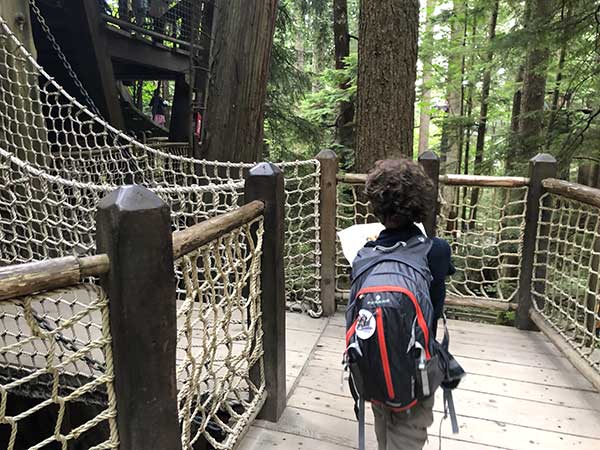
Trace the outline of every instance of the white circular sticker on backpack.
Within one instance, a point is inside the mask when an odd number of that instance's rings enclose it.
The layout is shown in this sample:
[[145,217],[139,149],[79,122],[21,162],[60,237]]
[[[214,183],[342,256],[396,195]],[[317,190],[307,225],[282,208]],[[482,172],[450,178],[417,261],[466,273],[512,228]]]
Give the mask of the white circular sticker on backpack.
[[361,309],[358,314],[357,323],[355,331],[358,338],[364,340],[368,339],[373,336],[376,330],[376,320],[374,315],[369,311],[365,309]]

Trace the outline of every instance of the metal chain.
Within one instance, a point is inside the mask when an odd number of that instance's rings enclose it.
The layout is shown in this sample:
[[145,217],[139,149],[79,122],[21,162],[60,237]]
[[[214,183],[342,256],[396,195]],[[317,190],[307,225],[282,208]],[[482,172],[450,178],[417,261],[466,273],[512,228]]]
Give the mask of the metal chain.
[[60,47],[45,20],[39,8],[35,2],[35,0],[29,0],[32,9],[41,27],[59,58],[75,85],[80,91],[85,101],[93,112],[99,116],[102,117],[102,116],[95,104],[74,71]]
[[[48,321],[32,310],[32,315],[41,328],[54,335],[55,340],[60,344],[62,344],[66,349],[75,353],[81,350],[74,341],[66,337],[61,333],[56,331],[48,322]],[[105,372],[106,369],[103,363],[83,354],[82,358],[92,370],[95,369],[101,372]]]

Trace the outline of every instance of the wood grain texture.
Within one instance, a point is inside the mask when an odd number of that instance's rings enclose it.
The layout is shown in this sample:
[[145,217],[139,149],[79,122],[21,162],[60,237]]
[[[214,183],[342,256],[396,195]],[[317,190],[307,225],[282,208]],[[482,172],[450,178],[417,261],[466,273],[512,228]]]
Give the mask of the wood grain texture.
[[89,257],[79,258],[72,256],[16,265],[0,267],[0,300],[3,300],[20,297],[38,292],[63,288],[78,284],[84,277],[104,275],[108,270],[109,260],[107,255],[102,254]]
[[576,183],[566,181],[552,178],[543,180],[542,185],[546,191],[555,194],[593,206],[600,207],[600,189],[595,188]]
[[263,214],[265,207],[263,201],[253,201],[230,212],[215,217],[183,230],[177,232],[173,234],[173,254],[175,260],[226,234],[242,226],[251,222]]

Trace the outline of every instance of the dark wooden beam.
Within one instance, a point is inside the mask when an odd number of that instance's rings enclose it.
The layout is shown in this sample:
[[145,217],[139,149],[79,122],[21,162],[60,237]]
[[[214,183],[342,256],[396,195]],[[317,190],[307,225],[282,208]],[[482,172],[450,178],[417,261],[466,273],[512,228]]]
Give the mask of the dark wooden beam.
[[176,79],[171,116],[170,131],[169,137],[172,142],[190,142],[192,129],[192,120],[190,96],[190,85],[185,81],[185,76],[181,75]]
[[104,23],[101,19],[97,0],[82,0],[69,3],[69,15],[71,19],[71,29],[73,38],[78,40],[79,45],[75,46],[73,53],[78,68],[77,72],[79,77],[102,114],[112,125],[120,129],[124,129],[124,120],[120,105],[112,63],[107,50],[107,45],[103,31]]
[[133,39],[114,32],[109,29],[105,29],[104,35],[108,45],[110,57],[117,63],[125,63],[131,65],[137,65],[165,72],[171,73],[171,79],[180,74],[186,73],[189,69],[190,65],[188,55],[183,53],[171,51],[144,41],[137,39]]

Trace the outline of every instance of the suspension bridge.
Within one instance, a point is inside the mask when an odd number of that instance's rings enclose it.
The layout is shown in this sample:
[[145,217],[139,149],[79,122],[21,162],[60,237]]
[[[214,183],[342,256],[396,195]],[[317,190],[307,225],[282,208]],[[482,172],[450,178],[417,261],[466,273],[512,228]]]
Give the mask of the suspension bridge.
[[[280,163],[232,164],[193,159],[184,144],[147,145],[125,134],[68,93],[34,57],[3,18],[0,22],[0,441],[2,448],[120,449],[147,448],[183,449],[354,448],[356,424],[341,365],[344,344],[343,307],[349,292],[349,270],[335,233],[351,225],[373,221],[362,194],[365,175],[339,172],[334,152],[323,151],[313,160]],[[600,443],[600,285],[600,190],[556,179],[556,162],[548,155],[536,155],[524,177],[439,176],[439,159],[429,152],[419,159],[439,192],[439,207],[433,207],[424,227],[451,243],[457,274],[448,281],[447,307],[463,320],[451,320],[451,349],[469,374],[455,395],[461,433],[453,436],[438,400],[428,448],[461,449],[596,449]],[[516,326],[503,326],[469,320],[498,317]],[[368,448],[377,448],[371,431]]]

